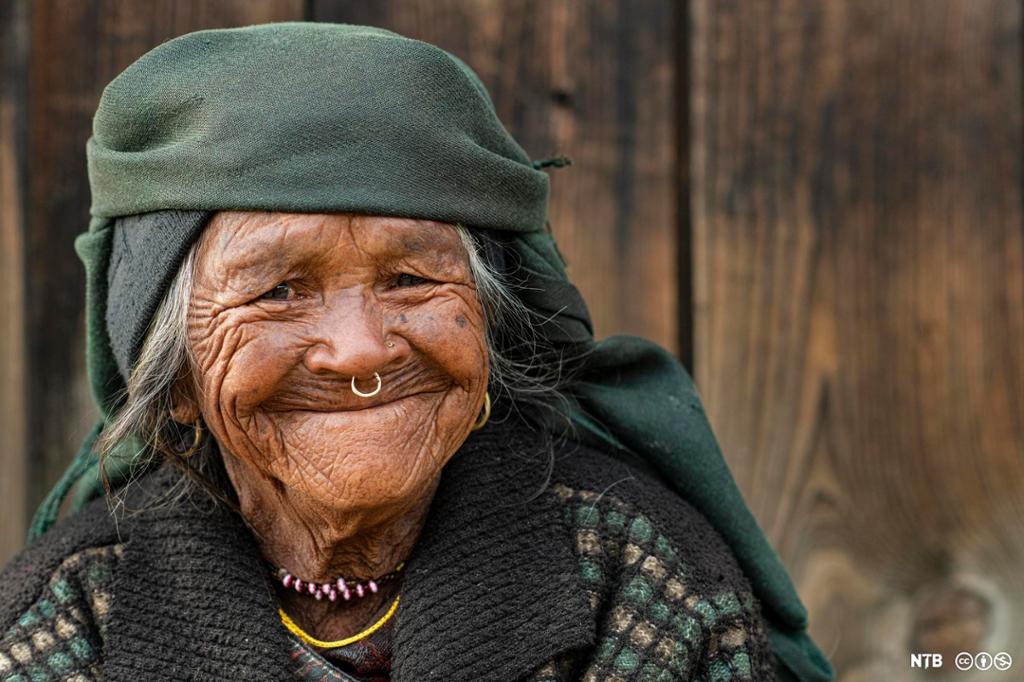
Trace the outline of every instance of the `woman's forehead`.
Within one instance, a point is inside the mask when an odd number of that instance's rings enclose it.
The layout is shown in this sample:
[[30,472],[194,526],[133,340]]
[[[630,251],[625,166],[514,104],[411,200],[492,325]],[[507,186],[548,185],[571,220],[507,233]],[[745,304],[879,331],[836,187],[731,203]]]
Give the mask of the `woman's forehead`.
[[434,221],[399,217],[333,213],[329,214],[233,211],[221,211],[214,216],[204,233],[200,249],[208,256],[237,260],[241,264],[272,253],[276,258],[289,253],[296,255],[301,253],[342,255],[346,252],[371,256],[410,256],[422,254],[461,254],[463,250],[458,233],[453,225]]

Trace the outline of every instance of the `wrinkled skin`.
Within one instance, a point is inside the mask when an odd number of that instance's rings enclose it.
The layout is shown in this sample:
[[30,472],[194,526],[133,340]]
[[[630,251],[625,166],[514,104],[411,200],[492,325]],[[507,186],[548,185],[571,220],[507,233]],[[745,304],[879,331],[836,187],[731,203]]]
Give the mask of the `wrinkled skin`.
[[[412,551],[443,467],[468,435],[483,403],[488,373],[483,317],[465,250],[453,226],[438,222],[374,216],[223,211],[215,215],[199,240],[188,333],[195,361],[194,390],[181,389],[174,418],[188,424],[200,415],[219,445],[244,516],[255,532],[267,560],[307,580],[325,582],[338,575],[372,577],[389,571]],[[366,625],[368,618],[392,601],[395,585],[372,597],[337,606],[280,590],[285,610],[319,638],[346,637]],[[383,387],[374,397],[359,397],[350,389],[353,376],[362,392],[374,391],[377,371]]]

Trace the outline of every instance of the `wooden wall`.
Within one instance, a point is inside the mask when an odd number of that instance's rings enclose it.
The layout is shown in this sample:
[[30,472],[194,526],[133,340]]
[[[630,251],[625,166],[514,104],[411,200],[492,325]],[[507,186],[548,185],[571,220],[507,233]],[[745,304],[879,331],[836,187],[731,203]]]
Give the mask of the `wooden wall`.
[[[942,652],[949,667],[958,651],[1009,651],[1024,669],[1024,237],[1022,222],[1021,3],[989,0],[728,3],[705,0],[691,4],[691,177],[696,375],[718,435],[754,511],[787,560],[812,613],[815,633],[847,680],[896,680],[910,677],[907,650]],[[1024,672],[1012,669],[1003,679],[1024,679]],[[994,671],[977,679],[1001,679]]]
[[812,631],[846,682],[928,679],[909,667],[909,652],[941,652],[950,663],[958,651],[1009,651],[1018,661],[1009,673],[958,674],[962,680],[1020,680],[1024,637],[1024,273],[1021,0],[757,0],[359,0],[112,1],[13,0],[0,4],[0,425],[0,561],[18,549],[28,517],[93,420],[82,369],[82,273],[70,242],[86,226],[88,199],[83,147],[101,88],[130,62],[157,43],[190,30],[292,19],[375,24],[439,44],[465,59],[489,86],[501,119],[533,157],[568,154],[574,165],[552,171],[551,223],[602,335],[623,332],[646,335],[675,350],[694,374],[716,431],[749,503],[787,564],[811,612]]

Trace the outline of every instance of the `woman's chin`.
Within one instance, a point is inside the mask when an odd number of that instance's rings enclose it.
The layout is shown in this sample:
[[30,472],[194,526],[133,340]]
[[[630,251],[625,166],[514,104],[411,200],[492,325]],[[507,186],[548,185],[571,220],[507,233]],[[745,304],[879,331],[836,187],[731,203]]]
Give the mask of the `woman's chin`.
[[295,446],[286,448],[286,456],[291,460],[285,468],[294,479],[289,487],[301,487],[323,504],[340,509],[351,509],[389,505],[419,496],[434,483],[452,452],[442,446],[445,440],[438,438],[433,426],[417,424],[408,414],[384,405],[364,411],[379,413],[371,419],[366,419],[357,412],[311,412],[293,416],[298,422],[285,442]]

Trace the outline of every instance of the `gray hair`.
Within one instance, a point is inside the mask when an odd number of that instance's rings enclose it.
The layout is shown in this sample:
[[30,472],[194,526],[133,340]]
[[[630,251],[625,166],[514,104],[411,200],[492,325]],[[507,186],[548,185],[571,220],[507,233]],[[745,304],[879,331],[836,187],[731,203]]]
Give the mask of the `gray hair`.
[[[194,380],[194,361],[188,337],[188,315],[193,289],[198,240],[188,252],[156,311],[129,379],[123,402],[106,427],[99,442],[100,461],[105,465],[108,457],[124,458],[135,469],[142,469],[159,452],[170,459],[194,482],[222,500],[221,485],[212,483],[218,468],[209,456],[211,438],[206,438],[199,454],[195,453],[186,460],[180,454],[192,442],[178,443],[167,435],[173,424],[170,418],[174,395],[182,380],[192,381],[193,395],[201,389]],[[515,407],[533,404],[548,416],[559,417],[568,431],[570,422],[564,417],[567,400],[561,389],[568,379],[565,360],[535,331],[543,320],[516,296],[511,285],[482,257],[481,248],[466,227],[455,225],[465,249],[483,313],[490,371],[489,389],[493,401],[507,400]]]

